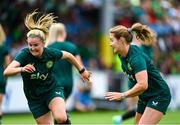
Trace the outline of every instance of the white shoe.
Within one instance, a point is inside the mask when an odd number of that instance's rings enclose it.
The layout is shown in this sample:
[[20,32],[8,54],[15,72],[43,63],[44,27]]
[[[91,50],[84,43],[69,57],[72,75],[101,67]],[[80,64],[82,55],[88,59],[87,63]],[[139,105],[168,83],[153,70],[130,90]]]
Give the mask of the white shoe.
[[112,117],[112,121],[114,125],[121,125],[122,119],[123,118],[119,115],[114,116]]

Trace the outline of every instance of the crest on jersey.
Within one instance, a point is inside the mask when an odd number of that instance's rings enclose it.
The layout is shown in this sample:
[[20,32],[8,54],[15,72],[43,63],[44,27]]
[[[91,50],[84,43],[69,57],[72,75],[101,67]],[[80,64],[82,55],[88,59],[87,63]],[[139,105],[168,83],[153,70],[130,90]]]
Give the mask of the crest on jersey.
[[128,66],[127,66],[129,71],[132,71],[132,68],[130,64],[128,62]]
[[51,68],[53,65],[53,61],[48,61],[46,64],[47,69],[48,68]]

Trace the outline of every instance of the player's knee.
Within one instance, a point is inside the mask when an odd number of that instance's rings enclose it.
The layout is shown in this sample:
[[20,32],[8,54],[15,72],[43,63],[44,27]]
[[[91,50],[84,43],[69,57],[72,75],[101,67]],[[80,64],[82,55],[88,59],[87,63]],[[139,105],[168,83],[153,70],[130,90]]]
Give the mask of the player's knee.
[[58,123],[62,123],[66,122],[67,119],[67,115],[66,114],[64,115],[59,115],[55,117],[56,122]]

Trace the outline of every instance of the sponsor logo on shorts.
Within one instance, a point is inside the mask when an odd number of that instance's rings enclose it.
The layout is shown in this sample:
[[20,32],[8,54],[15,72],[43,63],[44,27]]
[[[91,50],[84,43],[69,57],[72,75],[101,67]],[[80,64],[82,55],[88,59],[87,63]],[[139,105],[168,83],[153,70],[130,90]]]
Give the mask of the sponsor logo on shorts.
[[54,92],[58,95],[61,95],[61,92]]
[[152,101],[152,105],[155,106],[157,106],[158,102]]

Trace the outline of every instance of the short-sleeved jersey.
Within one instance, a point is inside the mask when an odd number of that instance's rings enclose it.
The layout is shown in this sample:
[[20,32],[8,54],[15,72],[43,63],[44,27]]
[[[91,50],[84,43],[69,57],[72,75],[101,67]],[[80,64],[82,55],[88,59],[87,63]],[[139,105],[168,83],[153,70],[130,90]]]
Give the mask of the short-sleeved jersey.
[[148,89],[140,95],[139,96],[140,99],[147,99],[148,97],[152,97],[157,95],[161,93],[168,94],[170,94],[169,88],[166,82],[164,81],[159,72],[155,67],[152,62],[151,59],[136,46],[134,45],[130,45],[130,47],[128,53],[126,57],[120,57],[120,54],[119,56],[122,62],[122,66],[123,70],[128,76],[129,79],[131,83],[131,89],[137,82],[135,76],[135,74],[141,71],[146,70],[148,74]]
[[[73,82],[72,66],[73,65],[69,62],[65,60],[60,60],[55,63],[55,67],[53,71],[53,73],[56,79],[61,86],[72,86]],[[60,50],[66,51],[70,53],[75,56],[79,55],[79,53],[78,49],[73,43],[66,41],[62,42],[55,42],[47,47],[52,48],[54,48]]]
[[153,48],[154,47],[150,46],[141,45],[140,47],[143,52],[151,59],[153,59]]
[[[150,46],[141,45],[140,48],[150,59],[153,59],[153,48],[154,47]],[[128,86],[130,89],[132,85],[131,81],[128,80]]]
[[3,75],[4,67],[4,65],[5,57],[9,54],[8,49],[4,46],[0,46],[0,84],[5,84],[6,81]]
[[28,48],[24,48],[15,58],[15,60],[19,62],[21,67],[22,67],[28,64],[33,64],[36,70],[35,72],[31,73],[26,73],[28,72],[21,73],[23,81],[24,87],[24,91],[26,96],[28,100],[36,100],[41,99],[42,96],[43,98],[43,94],[49,91],[58,85],[52,73],[53,67],[54,69],[54,63],[62,57],[62,52],[57,50],[46,48],[44,48],[42,56],[39,58],[36,57],[31,54]]

